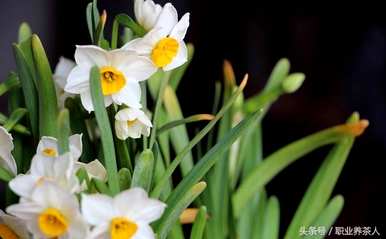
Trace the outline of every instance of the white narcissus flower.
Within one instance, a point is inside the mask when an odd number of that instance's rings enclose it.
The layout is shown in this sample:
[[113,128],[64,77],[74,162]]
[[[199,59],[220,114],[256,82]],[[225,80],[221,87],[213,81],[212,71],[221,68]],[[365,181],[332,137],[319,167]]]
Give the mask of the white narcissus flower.
[[25,221],[29,230],[34,236],[34,238],[56,238],[60,239],[79,238],[86,238],[88,233],[88,227],[81,215],[79,209],[79,204],[76,196],[66,191],[54,184],[49,182],[43,182],[40,187],[36,187],[32,193],[30,200],[23,200],[18,203],[7,208],[7,212]]
[[4,168],[15,175],[17,174],[17,167],[14,158],[11,153],[14,148],[13,140],[12,135],[8,133],[6,129],[0,126],[0,166]]
[[84,108],[90,112],[94,110],[90,90],[89,78],[91,68],[95,65],[99,67],[101,78],[101,83],[102,93],[104,97],[105,106],[110,106],[113,102],[119,105],[124,104],[131,107],[137,108],[141,107],[140,101],[141,91],[139,82],[148,79],[155,71],[151,61],[145,57],[139,56],[133,52],[119,49],[107,51],[99,47],[90,45],[91,46],[77,46],[75,53],[75,60],[77,65],[71,72],[68,78],[65,88],[66,92],[74,94],[80,94],[81,101]]
[[170,3],[166,3],[162,10],[153,29],[142,38],[138,38],[126,44],[123,49],[134,51],[141,55],[148,57],[152,62],[155,69],[161,68],[165,71],[169,71],[178,67],[185,63],[188,58],[188,51],[184,40],[189,24],[189,13],[186,13],[178,22],[178,15],[176,9]]
[[134,12],[136,19],[141,26],[146,30],[148,31],[152,29],[156,23],[160,14],[162,10],[162,8],[159,4],[155,4],[152,0],[135,0],[134,7]]
[[132,108],[126,108],[119,111],[115,116],[115,129],[117,137],[122,140],[125,140],[129,137],[134,138],[138,138],[142,135],[149,136],[150,132],[150,128],[153,126],[151,122],[144,112],[138,109]]
[[71,193],[81,192],[82,188],[76,175],[75,166],[74,167],[75,161],[69,153],[56,157],[51,158],[47,157],[42,157],[36,154],[32,160],[30,169],[29,173],[25,174],[19,174],[13,179],[9,182],[9,187],[18,195],[23,198],[29,199],[34,189],[40,187],[44,182],[48,181],[54,183],[63,189]]
[[154,238],[154,233],[149,224],[154,221],[160,218],[166,206],[166,204],[154,199],[149,198],[146,192],[140,188],[134,188],[124,191],[112,198],[106,195],[99,194],[89,195],[83,195],[81,204],[83,216],[88,223],[94,227],[90,234],[89,239],[118,239],[122,238],[141,239],[150,239]]
[[[58,141],[56,138],[45,136],[43,136],[40,141],[38,145],[36,154],[42,157],[52,158],[57,157],[59,156],[58,145]],[[82,134],[76,134],[69,137],[69,147],[70,153],[74,159],[78,159],[81,156],[82,152]]]
[[20,219],[14,216],[13,216],[6,214],[1,210],[0,211],[0,238],[7,239],[28,239],[30,238],[27,227],[26,226],[23,220]]
[[71,60],[64,57],[60,57],[58,64],[57,64],[54,72],[53,77],[55,83],[57,96],[58,98],[58,104],[60,108],[64,108],[65,100],[70,97],[72,97],[75,95],[64,92],[64,89],[67,82],[67,79],[71,71],[75,66],[75,62]]

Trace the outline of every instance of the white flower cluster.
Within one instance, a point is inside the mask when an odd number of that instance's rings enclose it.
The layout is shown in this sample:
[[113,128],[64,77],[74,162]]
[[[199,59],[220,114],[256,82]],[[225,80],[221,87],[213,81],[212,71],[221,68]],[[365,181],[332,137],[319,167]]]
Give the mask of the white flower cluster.
[[[89,194],[90,190],[85,182],[81,184],[76,174],[81,167],[88,173],[88,177],[106,181],[107,174],[105,168],[97,159],[87,164],[78,161],[82,153],[82,135],[74,135],[69,138],[69,152],[60,155],[57,139],[50,137],[42,137],[26,174],[18,174],[17,165],[11,153],[14,147],[12,137],[5,128],[0,127],[0,166],[15,176],[9,183],[10,189],[20,197],[19,202],[6,208],[7,214],[0,210],[0,238],[41,238],[108,239],[150,239],[155,237],[152,229],[149,224],[161,217],[166,205],[159,201],[148,197],[147,192],[140,188],[131,188],[113,197],[102,194]],[[185,14],[179,21],[176,9],[168,2],[163,7],[150,0],[135,0],[135,15],[138,22],[147,32],[143,37],[132,40],[119,49],[109,51],[93,45],[83,46],[76,46],[75,62],[61,57],[55,71],[54,78],[57,86],[58,104],[63,107],[66,98],[79,95],[84,108],[90,113],[94,110],[90,89],[90,71],[93,66],[98,66],[101,77],[101,87],[106,107],[112,104],[123,106],[115,117],[115,129],[118,139],[138,138],[142,135],[149,136],[152,123],[142,109],[140,82],[146,80],[158,70],[169,71],[179,67],[187,61],[187,49],[184,39],[189,23],[189,13]]]
[[158,70],[170,71],[184,64],[188,58],[188,52],[184,40],[189,24],[189,13],[186,13],[179,21],[177,12],[173,5],[168,3],[162,7],[151,0],[135,0],[135,15],[139,24],[148,31],[143,37],[137,38],[127,43],[121,48],[108,51],[94,45],[76,46],[75,57],[75,63],[67,59],[61,58],[56,68],[54,77],[56,82],[59,101],[59,105],[63,106],[65,99],[79,94],[84,108],[90,113],[94,110],[92,102],[89,81],[90,71],[93,66],[98,66],[101,74],[101,84],[104,101],[106,107],[114,103],[118,105],[124,105],[128,107],[117,114],[116,119],[116,130],[118,138],[124,140],[129,137],[138,139],[141,135],[148,136],[152,125],[148,117],[141,109],[141,90],[139,82],[146,80]]
[[[89,178],[95,178],[106,181],[106,170],[98,160],[85,164],[78,161],[82,151],[81,135],[74,135],[69,138],[69,152],[62,155],[58,153],[58,143],[56,139],[51,137],[43,137],[39,143],[28,173],[16,175],[17,170],[15,161],[11,155],[13,147],[12,137],[4,128],[0,126],[0,139],[1,143],[0,154],[0,164],[17,176],[9,182],[9,186],[20,198],[19,203],[9,206],[6,214],[0,210],[0,237],[9,239],[18,238],[30,238],[30,233],[36,238],[87,238],[91,239],[98,238],[154,238],[154,234],[149,224],[159,218],[162,214],[166,205],[158,200],[148,198],[147,194],[142,188],[134,188],[121,192],[113,198],[102,194],[85,194],[88,189],[86,184],[81,184],[76,174],[80,168],[84,168],[88,174]],[[81,200],[81,206],[78,201],[77,194]]]

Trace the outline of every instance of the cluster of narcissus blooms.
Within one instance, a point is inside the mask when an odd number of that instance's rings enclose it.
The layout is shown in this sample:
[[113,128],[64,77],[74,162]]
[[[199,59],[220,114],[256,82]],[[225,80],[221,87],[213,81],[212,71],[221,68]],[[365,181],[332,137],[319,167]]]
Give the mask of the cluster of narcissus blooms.
[[[11,190],[20,197],[19,203],[6,208],[7,214],[0,210],[0,238],[12,239],[17,238],[30,238],[31,234],[36,238],[106,238],[121,239],[136,238],[141,239],[154,238],[154,234],[149,224],[161,217],[166,205],[159,201],[148,197],[147,192],[140,188],[132,188],[122,192],[114,197],[100,194],[86,194],[87,185],[80,182],[75,173],[82,167],[90,177],[106,181],[106,170],[98,160],[85,164],[78,161],[82,153],[82,135],[74,135],[69,138],[69,152],[60,155],[57,139],[50,137],[42,137],[39,143],[28,172],[17,176],[17,166],[11,153],[14,147],[12,137],[4,128],[0,126],[0,166],[16,176],[8,183]],[[80,95],[82,105],[89,112],[94,111],[90,90],[89,77],[91,68],[95,65],[99,67],[101,78],[101,87],[106,107],[112,104],[124,106],[115,116],[115,132],[118,139],[136,138],[149,135],[152,124],[145,112],[141,108],[141,90],[139,82],[146,80],[158,70],[169,71],[183,65],[187,60],[187,48],[183,40],[189,25],[189,14],[187,13],[179,21],[176,9],[169,2],[162,7],[150,0],[135,0],[135,15],[138,22],[147,32],[143,37],[132,40],[119,49],[108,51],[93,45],[76,47],[75,62],[61,57],[55,71],[54,78],[56,83],[59,107],[63,107],[66,98]]]

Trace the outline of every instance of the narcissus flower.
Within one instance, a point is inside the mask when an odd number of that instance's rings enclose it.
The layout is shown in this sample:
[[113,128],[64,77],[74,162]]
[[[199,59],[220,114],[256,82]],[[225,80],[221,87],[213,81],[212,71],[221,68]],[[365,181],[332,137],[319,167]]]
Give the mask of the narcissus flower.
[[60,57],[58,64],[57,64],[54,72],[53,77],[55,84],[59,107],[62,108],[64,107],[65,101],[68,97],[72,97],[75,96],[64,91],[65,86],[67,82],[67,79],[71,71],[75,66],[75,62],[71,60],[64,57]]
[[178,15],[176,9],[170,3],[166,3],[162,10],[153,29],[142,38],[138,38],[126,44],[123,49],[134,51],[141,55],[148,57],[151,61],[156,69],[161,68],[166,71],[179,67],[187,61],[188,53],[184,40],[189,24],[189,13],[186,13],[178,22]]
[[82,188],[79,183],[78,179],[75,174],[75,161],[69,153],[56,157],[50,158],[37,155],[32,159],[30,170],[27,174],[20,174],[13,179],[9,182],[9,186],[15,193],[21,197],[29,199],[34,189],[40,187],[44,182],[48,181],[53,183],[57,185],[64,190],[68,191],[70,193],[80,192]]
[[43,182],[40,187],[36,187],[32,193],[30,200],[23,200],[18,204],[13,205],[7,208],[7,212],[25,221],[29,230],[34,236],[34,238],[56,238],[60,239],[69,238],[87,238],[88,228],[80,213],[78,200],[75,195],[71,194],[54,184],[49,182]]
[[81,168],[84,168],[86,171],[90,179],[95,178],[104,181],[108,180],[107,179],[107,172],[105,168],[100,162],[100,161],[96,159],[86,164],[87,163],[77,162],[75,164],[75,171],[76,171]]
[[[54,158],[59,156],[58,146],[58,142],[56,138],[51,137],[43,136],[40,141],[38,145],[36,154],[42,157]],[[69,137],[69,146],[70,152],[73,158],[77,159],[81,156],[82,152],[82,135],[80,134],[76,134]]]
[[16,217],[6,214],[1,210],[0,211],[0,238],[7,239],[26,239],[30,238],[27,227],[26,226],[23,220],[20,219]]
[[153,126],[151,122],[144,112],[138,109],[132,108],[127,108],[122,110],[121,110],[116,114],[115,119],[115,129],[117,137],[122,140],[126,140],[129,137],[134,138],[138,138],[142,135],[149,136],[150,132],[150,128]]
[[104,96],[105,106],[108,106],[114,102],[119,105],[124,104],[131,107],[140,108],[140,99],[141,91],[139,82],[148,79],[155,71],[151,61],[145,57],[139,56],[132,52],[120,49],[108,51],[98,47],[90,45],[91,46],[77,46],[75,53],[75,59],[77,66],[70,72],[65,89],[66,92],[74,94],[80,94],[81,101],[84,108],[90,112],[94,110],[90,91],[89,78],[91,68],[95,65],[99,67],[102,92]]
[[16,163],[11,153],[14,148],[13,140],[12,135],[8,133],[6,129],[2,127],[0,127],[0,167],[4,168],[15,175],[17,174],[17,168]]
[[154,199],[150,199],[145,191],[140,188],[133,188],[122,192],[113,198],[102,194],[86,195],[82,195],[82,214],[87,222],[94,227],[90,234],[89,239],[119,239],[123,238],[140,239],[150,239],[154,238],[154,234],[149,224],[154,221],[160,218],[166,206],[166,204]]
[[134,7],[134,12],[136,19],[141,26],[146,30],[148,31],[152,29],[156,23],[160,14],[162,10],[162,8],[159,4],[155,4],[152,0],[135,0]]

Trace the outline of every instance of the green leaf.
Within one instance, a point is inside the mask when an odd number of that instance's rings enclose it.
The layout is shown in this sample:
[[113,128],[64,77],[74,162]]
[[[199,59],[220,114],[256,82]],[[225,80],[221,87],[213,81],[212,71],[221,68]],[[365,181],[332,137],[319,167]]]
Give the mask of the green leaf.
[[151,186],[153,176],[154,164],[154,156],[152,151],[148,149],[147,149],[141,153],[136,163],[135,167],[131,184],[131,187],[140,187],[146,190],[147,191],[149,191]]
[[27,111],[27,110],[23,108],[19,108],[14,111],[13,111],[8,120],[7,120],[3,126],[8,132],[10,132],[22,118],[26,115]]
[[97,190],[99,192],[106,195],[114,196],[116,194],[113,194],[107,185],[102,181],[98,179],[94,178],[93,177],[92,182],[95,186],[95,187]]
[[[165,173],[159,181],[154,189],[151,194],[153,198],[154,197],[158,198],[165,185],[168,181],[174,171],[185,157],[197,143],[201,141],[204,136],[211,130],[218,121],[227,111],[231,107],[233,103],[244,88],[247,82],[247,78],[246,76],[236,91],[228,101],[221,109],[215,117],[215,118],[208,123],[206,127],[199,132],[189,143],[189,144],[185,146],[183,150],[180,151],[173,161],[167,168]],[[171,93],[173,91],[170,89]]]
[[[354,142],[354,136],[346,136],[338,143],[334,147],[330,152],[314,177],[297,210],[288,228],[285,238],[294,238],[299,235],[299,228],[302,226],[308,227],[312,222],[320,213],[328,202],[333,190],[351,149]],[[349,123],[354,123],[359,121],[359,114],[353,114],[350,118]]]
[[[250,127],[254,121],[258,120],[259,116],[261,115],[260,112],[256,112],[256,113],[249,116],[232,129],[201,159],[198,162],[187,176],[185,176],[172,193],[166,201],[168,205],[174,205],[185,195],[187,190],[204,177],[206,174],[221,157],[217,157],[225,152],[233,144],[236,139],[247,131]],[[166,211],[170,210],[167,207]]]
[[29,114],[28,113],[29,122],[31,126],[32,133],[36,139],[38,136],[38,94],[35,86],[34,79],[34,74],[31,69],[27,60],[26,56],[21,49],[19,45],[14,44],[13,47],[16,63],[18,74],[21,84],[23,91],[24,101]]
[[32,35],[32,31],[28,23],[24,22],[20,24],[18,35],[18,42],[20,43],[25,41],[29,39]]
[[92,1],[94,2],[90,2],[87,6],[86,10],[86,14],[87,24],[91,40],[93,41],[91,42],[96,42],[94,41],[96,38],[96,30],[99,23],[100,18],[99,13],[97,6],[97,1],[95,0]]
[[117,164],[112,131],[110,125],[109,119],[104,103],[104,98],[102,94],[100,79],[100,75],[98,67],[94,66],[91,70],[90,75],[90,86],[93,105],[94,107],[95,115],[99,128],[100,132],[103,151],[104,159],[105,166],[108,174],[108,181],[109,187],[113,195],[119,193],[119,179],[117,169]]
[[[164,100],[164,104],[169,120],[172,121],[183,120],[183,114],[180,107],[177,96],[170,86],[165,88]],[[185,125],[180,125],[170,130],[170,140],[174,149],[175,153],[178,154],[189,144],[189,139],[187,130]],[[182,174],[184,176],[190,171],[193,166],[193,157],[191,152],[189,151],[185,156],[180,165]]]
[[[342,196],[338,195],[333,198],[324,209],[318,216],[311,225],[317,227],[322,227],[328,229],[331,227],[339,215],[343,207],[344,203],[344,199]],[[307,235],[303,238],[308,239],[320,239],[324,238],[324,235]]]
[[63,109],[59,114],[57,122],[58,122],[59,135],[58,139],[59,151],[60,155],[65,154],[63,153],[69,152],[69,138],[71,133],[69,117],[69,113],[68,109]]
[[199,211],[195,219],[195,221],[193,225],[190,237],[190,239],[202,239],[206,223],[207,217],[207,210],[205,206],[202,206]]
[[160,239],[165,239],[173,225],[178,221],[179,217],[184,210],[203,192],[206,187],[206,182],[200,182],[186,189],[186,193],[174,204],[167,204],[170,205],[166,209],[163,215],[156,226],[156,233],[158,234]]
[[279,237],[279,231],[280,215],[279,202],[277,198],[273,196],[269,198],[267,206],[265,213],[264,226],[263,225],[262,239],[278,239]]
[[170,79],[169,84],[174,91],[177,91],[178,86],[187,69],[190,64],[194,54],[194,48],[193,44],[188,43],[187,46],[188,51],[188,55],[187,62],[182,65],[179,67],[173,70]]
[[13,179],[14,175],[13,177],[13,174],[4,168],[0,166],[0,180],[5,181],[3,182],[8,182]]
[[85,168],[79,168],[77,172],[76,171],[76,175],[80,184],[83,184],[85,182],[88,188],[90,189],[90,180],[88,176],[88,174]]
[[359,121],[361,122],[336,126],[313,134],[302,139],[296,141],[286,146],[267,157],[264,161],[255,168],[253,170],[241,184],[237,191],[233,194],[232,198],[234,214],[235,218],[238,218],[241,210],[259,189],[264,186],[276,175],[287,166],[308,153],[322,146],[340,141],[342,139],[347,136],[353,135],[355,136],[361,134],[367,125],[365,121]]
[[117,15],[116,15],[113,22],[112,33],[112,38],[111,43],[112,49],[116,49],[117,48],[119,24],[130,29],[134,34],[140,37],[144,36],[146,33],[145,29],[134,21],[133,19],[126,14],[119,14]]
[[0,83],[0,96],[1,96],[5,93],[12,89],[17,87],[20,86],[20,82],[16,73],[12,72],[8,74],[7,78],[4,82]]
[[58,110],[56,92],[53,79],[51,69],[47,57],[41,42],[37,35],[32,35],[32,47],[33,55],[38,77],[37,86],[38,84],[39,106],[39,126],[40,136],[48,136],[57,137],[57,129],[56,120],[58,116]]
[[121,190],[122,191],[130,188],[131,182],[131,173],[129,169],[125,168],[121,168],[118,173],[119,177],[120,188]]
[[214,117],[213,115],[209,114],[195,114],[197,115],[193,115],[180,120],[176,120],[163,125],[157,130],[159,135],[177,126],[189,123],[200,121],[209,121],[213,119]]

